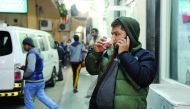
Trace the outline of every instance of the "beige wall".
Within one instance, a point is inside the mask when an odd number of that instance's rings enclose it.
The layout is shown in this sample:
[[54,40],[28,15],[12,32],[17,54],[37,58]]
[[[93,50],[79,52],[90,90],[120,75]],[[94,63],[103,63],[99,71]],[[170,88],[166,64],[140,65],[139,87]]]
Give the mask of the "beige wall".
[[[63,33],[59,31],[58,30],[58,26],[60,22],[57,12],[53,7],[54,7],[52,3],[51,4],[50,0],[39,0],[37,1],[33,0],[29,0],[29,6],[28,10],[29,8],[28,15],[28,28],[39,29],[40,29],[39,27],[39,23],[40,19],[48,19],[52,21],[53,23],[52,31],[47,31],[53,36],[55,40],[61,42],[63,41],[62,37]],[[36,7],[37,4],[38,6],[42,7],[42,10],[38,10]]]
[[[16,26],[28,27],[27,26],[27,15],[25,14],[0,14],[0,21],[3,21],[9,25]],[[17,19],[17,22],[14,22],[15,19]]]
[[79,26],[84,27],[85,27],[85,20],[81,20],[74,18],[72,18],[71,27],[71,31],[70,38],[72,38],[74,34],[76,34],[81,35],[80,40],[84,39],[84,36],[83,31],[77,32],[76,31]]
[[38,29],[38,24],[36,14],[36,4],[35,0],[28,0],[28,13],[27,18],[28,16],[28,23],[27,21],[28,25],[28,28]]

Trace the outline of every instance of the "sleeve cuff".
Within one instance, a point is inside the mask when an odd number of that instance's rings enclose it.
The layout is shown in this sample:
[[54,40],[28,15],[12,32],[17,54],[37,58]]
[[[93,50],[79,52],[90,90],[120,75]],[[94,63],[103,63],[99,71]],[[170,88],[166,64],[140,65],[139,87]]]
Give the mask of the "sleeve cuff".
[[103,54],[103,52],[97,52],[92,49],[88,52],[90,52],[96,57],[101,57]]

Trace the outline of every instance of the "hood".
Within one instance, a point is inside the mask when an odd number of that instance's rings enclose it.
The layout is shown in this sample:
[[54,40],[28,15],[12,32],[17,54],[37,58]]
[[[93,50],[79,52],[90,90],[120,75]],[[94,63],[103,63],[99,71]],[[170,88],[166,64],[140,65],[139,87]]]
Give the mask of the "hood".
[[76,41],[71,44],[71,45],[75,47],[81,43],[78,41]]
[[140,27],[138,21],[135,20],[135,19],[128,17],[120,17],[117,19],[115,20],[118,20],[122,23],[122,27],[123,25],[125,31],[129,37],[130,41],[130,52],[133,54],[141,49],[142,45],[139,41]]

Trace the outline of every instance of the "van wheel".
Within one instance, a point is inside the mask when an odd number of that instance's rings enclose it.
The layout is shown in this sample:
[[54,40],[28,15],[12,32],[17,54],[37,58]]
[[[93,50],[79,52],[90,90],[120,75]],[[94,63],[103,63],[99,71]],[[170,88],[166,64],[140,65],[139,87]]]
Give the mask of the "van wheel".
[[49,86],[52,87],[54,87],[56,83],[56,77],[57,79],[56,73],[56,69],[54,68],[52,72],[52,73]]

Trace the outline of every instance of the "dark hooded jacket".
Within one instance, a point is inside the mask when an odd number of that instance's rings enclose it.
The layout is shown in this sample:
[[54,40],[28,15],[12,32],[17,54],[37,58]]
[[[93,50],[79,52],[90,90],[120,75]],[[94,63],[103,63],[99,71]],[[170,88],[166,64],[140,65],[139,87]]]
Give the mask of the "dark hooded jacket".
[[[148,88],[149,86],[152,82],[154,78],[155,74],[155,60],[153,55],[148,51],[141,48],[141,44],[138,40],[140,32],[140,30],[139,23],[134,19],[127,17],[121,17],[115,20],[119,20],[122,24],[124,28],[130,39],[131,44],[130,47],[131,47],[129,52],[124,52],[118,55],[118,59],[120,60],[120,64],[118,69],[117,74],[115,85],[115,90],[114,105],[113,109],[146,109],[146,99],[148,92]],[[92,50],[88,52],[85,63],[86,63],[86,68],[89,73],[93,75],[94,75],[98,74],[100,79],[102,74],[106,71],[107,67],[111,60],[113,50],[109,49],[106,53],[98,53]],[[97,104],[93,104],[92,105],[93,101],[91,98],[90,105],[90,109],[98,109],[96,105]]]

